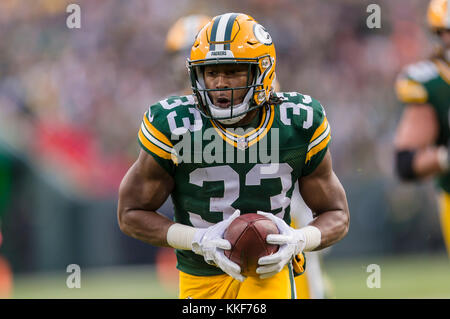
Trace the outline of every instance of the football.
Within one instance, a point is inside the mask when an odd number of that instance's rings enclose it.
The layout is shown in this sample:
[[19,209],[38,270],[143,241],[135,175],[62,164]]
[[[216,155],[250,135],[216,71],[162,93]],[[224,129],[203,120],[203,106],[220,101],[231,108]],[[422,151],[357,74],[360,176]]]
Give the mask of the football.
[[241,273],[245,276],[257,276],[256,269],[258,266],[258,259],[265,256],[275,253],[278,249],[279,245],[268,244],[265,237],[270,234],[279,234],[277,226],[269,219],[261,215],[254,213],[248,214],[244,214],[235,219],[229,226],[225,232],[224,238],[231,243],[231,250],[225,250],[225,254],[229,259],[238,264],[241,268]]

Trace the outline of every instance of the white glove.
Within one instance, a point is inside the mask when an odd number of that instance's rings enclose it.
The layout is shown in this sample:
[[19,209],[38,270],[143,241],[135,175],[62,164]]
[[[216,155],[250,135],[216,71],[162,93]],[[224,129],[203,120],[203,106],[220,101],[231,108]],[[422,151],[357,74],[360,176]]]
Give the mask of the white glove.
[[224,251],[231,249],[231,243],[223,238],[225,231],[232,221],[240,215],[240,211],[236,210],[229,218],[207,228],[199,228],[196,232],[192,244],[192,250],[197,254],[202,255],[208,264],[215,265],[232,277],[242,282],[247,278],[240,274],[241,268],[235,263],[225,256]]
[[280,272],[287,263],[298,254],[302,252],[305,246],[306,239],[302,229],[295,229],[286,224],[283,220],[270,213],[266,213],[258,211],[258,213],[272,220],[276,224],[280,234],[269,234],[266,239],[267,243],[272,244],[280,245],[280,246],[277,252],[268,256],[262,257],[258,260],[258,264],[262,265],[256,269],[256,273],[259,274],[261,279],[268,278]]

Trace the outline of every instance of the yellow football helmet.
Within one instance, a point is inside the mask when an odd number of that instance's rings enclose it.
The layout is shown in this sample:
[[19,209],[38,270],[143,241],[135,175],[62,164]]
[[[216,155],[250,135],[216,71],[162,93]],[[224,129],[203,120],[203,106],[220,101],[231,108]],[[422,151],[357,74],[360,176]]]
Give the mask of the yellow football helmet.
[[431,0],[428,7],[427,16],[427,21],[429,26],[433,31],[437,31],[445,29],[450,29],[450,0]]
[[[270,99],[272,90],[272,83],[275,77],[276,54],[274,45],[271,37],[264,27],[248,15],[240,13],[227,13],[215,17],[199,31],[191,50],[191,55],[187,62],[190,75],[193,93],[197,100],[199,110],[204,116],[215,119],[225,124],[234,124],[244,117],[246,113],[261,106]],[[206,89],[203,74],[203,66],[212,64],[248,64],[248,79],[253,73],[253,81],[244,87],[213,89]],[[240,89],[248,89],[242,103],[236,105],[231,100],[231,107],[226,109],[215,106],[211,101],[207,92],[223,90],[229,90],[233,91]]]
[[195,14],[179,18],[175,23],[169,30],[167,34],[166,41],[166,50],[169,52],[177,52],[187,50],[191,48],[197,34],[202,27],[208,23],[212,19],[208,16],[199,14]]

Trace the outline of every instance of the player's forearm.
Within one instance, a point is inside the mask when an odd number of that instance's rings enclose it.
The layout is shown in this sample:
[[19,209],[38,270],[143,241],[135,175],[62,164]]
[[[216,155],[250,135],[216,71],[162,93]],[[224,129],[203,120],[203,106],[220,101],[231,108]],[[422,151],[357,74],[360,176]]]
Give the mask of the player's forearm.
[[320,250],[327,247],[332,245],[340,240],[347,234],[349,227],[349,214],[348,209],[339,209],[325,212],[321,214],[312,221],[309,225],[317,227],[321,233],[321,240],[320,245],[312,250]]
[[131,167],[123,178],[119,188],[118,213],[118,221],[120,229],[127,235],[152,245],[159,246],[168,246],[166,238],[168,228],[173,224],[173,221],[164,216],[157,213],[156,210],[166,201],[174,186],[174,181],[156,162],[153,157],[141,151],[139,158]]
[[413,163],[413,168],[415,175],[419,178],[425,178],[433,176],[437,174],[441,174],[448,168],[448,164],[447,151],[444,147],[437,147],[435,146],[424,149],[415,152]]
[[118,219],[120,228],[122,232],[129,236],[149,244],[156,246],[162,246],[169,247],[167,240],[167,233],[169,228],[174,222],[164,216],[161,215],[156,212],[141,210],[126,210],[119,212]]
[[448,152],[447,148],[443,146],[429,146],[429,147],[418,149],[400,149],[396,151],[396,166],[397,176],[404,181],[411,181],[428,178],[447,171],[449,165]]

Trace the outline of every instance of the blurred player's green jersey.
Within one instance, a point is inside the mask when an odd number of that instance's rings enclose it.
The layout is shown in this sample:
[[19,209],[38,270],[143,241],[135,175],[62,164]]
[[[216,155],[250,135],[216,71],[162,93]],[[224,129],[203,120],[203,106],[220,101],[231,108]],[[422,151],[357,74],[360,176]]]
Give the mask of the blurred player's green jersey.
[[[144,116],[138,136],[139,142],[143,149],[152,155],[161,166],[174,178],[175,188],[171,194],[174,205],[176,222],[197,227],[207,227],[228,217],[238,208],[243,213],[254,213],[258,211],[270,212],[290,223],[290,201],[295,183],[300,177],[310,174],[317,167],[324,157],[330,141],[330,129],[325,112],[320,103],[309,96],[293,92],[291,93],[276,93],[280,100],[280,104],[263,106],[251,127],[236,129],[224,128],[219,122],[203,117],[197,109],[193,96],[177,96],[169,98],[151,106]],[[177,269],[192,275],[214,275],[224,273],[218,268],[207,264],[201,256],[189,251],[177,250]]]
[[1,230],[1,226],[2,218],[6,213],[7,208],[10,200],[10,194],[12,182],[12,160],[2,152],[0,148],[0,232]]
[[[437,58],[410,65],[403,70],[396,82],[396,87],[397,95],[400,101],[406,104],[429,104],[435,109],[439,125],[439,134],[436,144],[447,146],[450,141],[450,116],[449,112],[450,106],[450,64],[441,58]],[[437,183],[445,192],[450,193],[450,172],[437,177]]]

